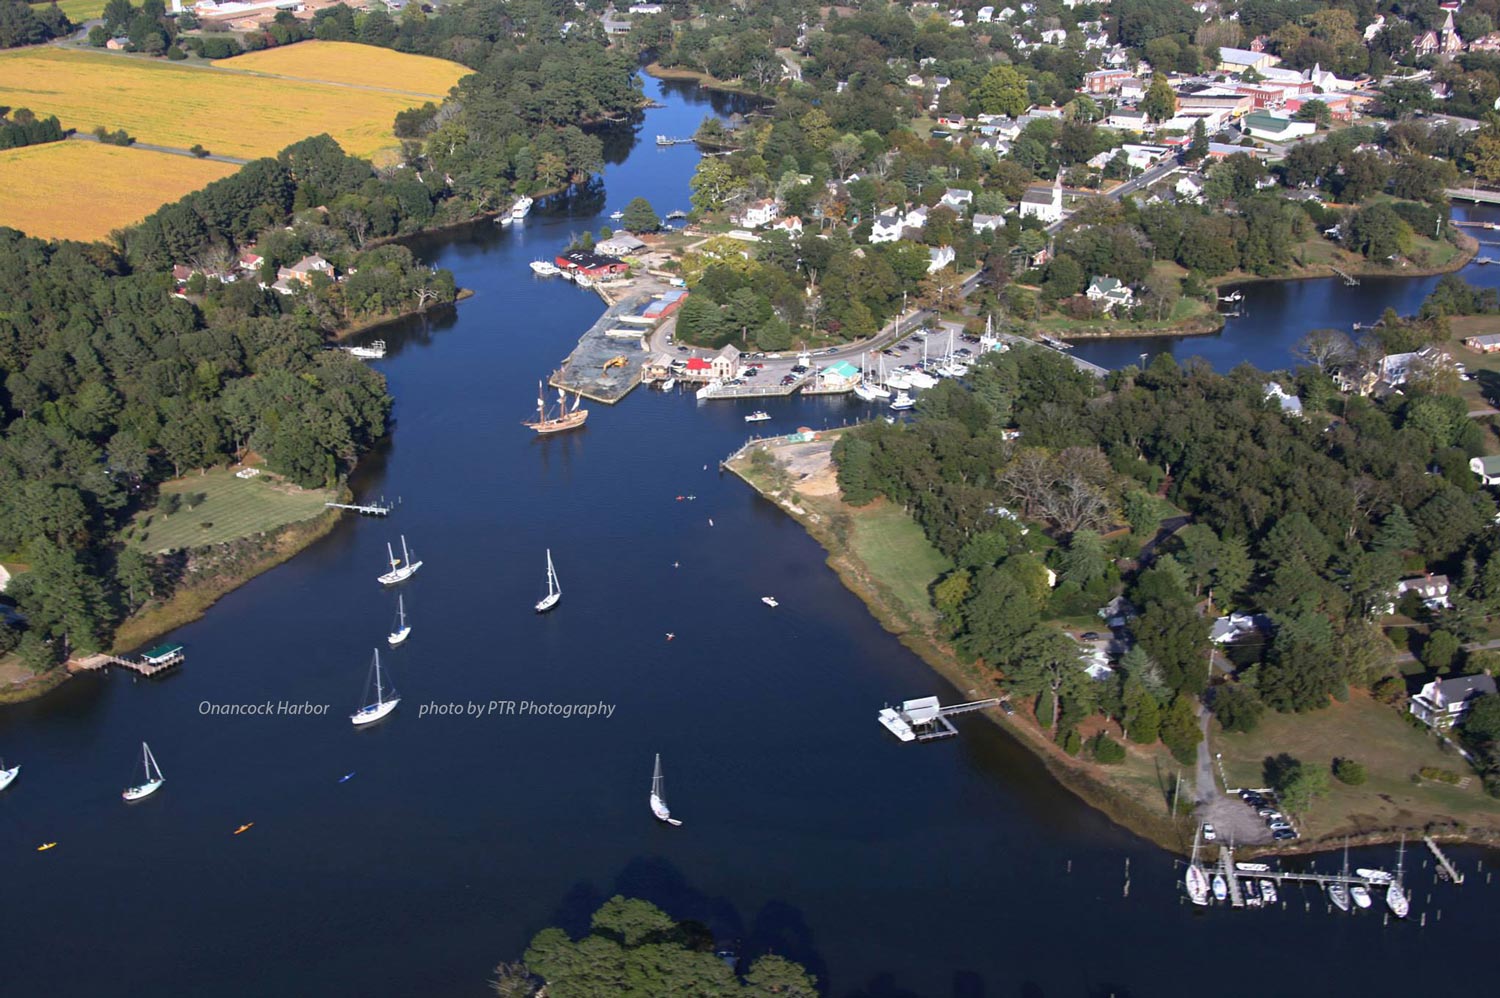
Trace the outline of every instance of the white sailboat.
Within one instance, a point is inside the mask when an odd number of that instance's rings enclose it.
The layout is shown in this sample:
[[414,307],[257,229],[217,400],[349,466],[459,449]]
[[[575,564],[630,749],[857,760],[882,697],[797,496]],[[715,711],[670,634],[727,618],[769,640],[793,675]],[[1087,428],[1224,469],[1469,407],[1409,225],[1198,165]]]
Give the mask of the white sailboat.
[[127,802],[140,800],[151,795],[159,789],[165,781],[147,743],[143,742],[142,747],[145,779],[143,783],[125,789],[122,793],[122,798]]
[[659,820],[674,826],[680,826],[683,822],[672,818],[664,797],[664,784],[659,752],[655,758],[655,763],[650,796],[650,805],[653,815]]
[[1390,912],[1400,918],[1406,918],[1410,909],[1409,900],[1402,883],[1402,875],[1404,871],[1404,836],[1403,836],[1398,857],[1398,866],[1396,874],[1386,889],[1385,900]]
[[1209,902],[1210,887],[1206,874],[1198,862],[1199,840],[1195,831],[1192,856],[1183,880],[1190,899],[1195,905],[1206,906]]
[[388,557],[391,570],[379,576],[378,581],[385,585],[391,585],[399,583],[412,576],[423,565],[421,561],[412,562],[403,534],[400,539],[403,547],[403,559],[395,559],[390,543],[388,543]]
[[551,557],[549,548],[547,554],[547,572],[548,594],[534,606],[537,613],[547,612],[560,600],[561,592]]
[[18,774],[20,769],[19,764],[8,769],[4,768],[3,759],[0,759],[0,790],[4,790],[14,781]]
[[374,653],[370,679],[367,683],[367,700],[370,684],[374,689],[374,700],[360,707],[350,718],[354,726],[363,726],[380,720],[393,711],[400,701],[399,696],[394,688],[387,690],[384,684],[377,648]]
[[388,643],[393,647],[400,645],[406,640],[411,632],[411,626],[407,624],[404,609],[404,598],[398,595],[398,611],[396,624],[393,630],[388,636]]

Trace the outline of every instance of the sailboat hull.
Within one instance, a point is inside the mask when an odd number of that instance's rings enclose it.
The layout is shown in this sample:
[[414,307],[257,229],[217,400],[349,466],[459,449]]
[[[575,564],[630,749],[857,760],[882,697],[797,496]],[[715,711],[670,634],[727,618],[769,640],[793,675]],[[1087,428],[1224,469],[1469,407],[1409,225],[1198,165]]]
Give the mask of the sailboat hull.
[[411,628],[408,626],[388,635],[388,643],[391,647],[395,647],[405,642],[411,632]]
[[416,573],[422,566],[424,562],[418,561],[408,565],[399,567],[378,577],[380,583],[386,585],[393,585],[404,581]]
[[400,702],[400,697],[369,705],[351,715],[351,722],[356,726],[364,726],[380,721],[391,713]]
[[672,818],[669,807],[653,792],[650,796],[650,806],[654,817],[663,822],[675,826],[680,826],[683,822]]
[[165,780],[151,780],[144,784],[126,789],[122,794],[122,799],[128,802],[132,802],[144,799],[155,793],[163,784]]
[[560,593],[552,593],[545,597],[534,606],[537,613],[543,613],[548,611],[554,607],[560,600]]
[[533,429],[536,433],[545,435],[575,429],[583,426],[588,416],[589,410],[581,408],[555,418],[523,422],[524,426]]
[[1210,887],[1206,876],[1202,868],[1196,865],[1190,865],[1185,875],[1185,885],[1191,901],[1196,905],[1206,906],[1209,902]]
[[15,779],[18,775],[20,767],[19,765],[10,769],[4,770],[0,770],[0,790],[7,788]]

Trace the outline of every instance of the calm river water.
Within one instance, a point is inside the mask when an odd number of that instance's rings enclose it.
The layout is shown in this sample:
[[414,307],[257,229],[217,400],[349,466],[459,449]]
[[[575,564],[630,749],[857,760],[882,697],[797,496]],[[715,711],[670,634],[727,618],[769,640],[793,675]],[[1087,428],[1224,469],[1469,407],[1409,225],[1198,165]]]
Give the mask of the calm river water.
[[[0,800],[0,959],[6,996],[96,996],[104,993],[239,996],[411,995],[480,997],[493,963],[518,957],[533,932],[552,923],[575,929],[611,893],[643,895],[740,943],[748,956],[772,950],[807,963],[837,996],[1246,995],[1327,993],[1325,966],[1352,992],[1387,994],[1419,987],[1429,954],[1443,953],[1450,981],[1491,945],[1494,895],[1481,872],[1460,889],[1432,886],[1430,869],[1412,877],[1428,927],[1329,914],[1318,898],[1293,891],[1286,911],[1193,911],[1180,899],[1175,859],[1117,827],[1067,794],[997,725],[966,718],[960,738],[928,747],[896,744],[874,720],[884,702],[929,694],[964,700],[884,631],[824,565],[822,551],[789,519],[714,466],[745,437],[745,406],[639,391],[615,408],[596,406],[585,431],[544,441],[522,429],[535,388],[600,311],[598,298],[561,281],[534,280],[525,265],[640,194],[661,211],[686,206],[693,148],[656,149],[654,134],[689,134],[711,105],[694,91],[646,83],[669,106],[649,112],[634,144],[614,142],[603,193],[537,212],[515,232],[491,227],[418,247],[478,294],[447,319],[393,333],[383,369],[397,400],[395,433],[359,472],[357,492],[403,498],[389,522],[350,519],[325,541],[225,598],[204,620],[171,635],[189,647],[188,664],[164,681],[134,681],[126,674],[77,680],[42,702],[0,711],[0,752],[25,770]],[[415,633],[385,659],[404,702],[382,726],[357,733],[350,725],[372,651],[390,627],[396,596],[377,585],[387,543],[404,534],[425,567],[403,590]],[[611,718],[420,716],[424,704],[500,700],[614,705]],[[149,739],[169,782],[155,798],[129,808],[119,801],[142,739]],[[773,431],[857,415],[841,401],[772,401]],[[326,716],[205,717],[199,705],[272,701],[329,705]],[[646,797],[654,752],[662,752],[677,829],[652,821]],[[535,616],[550,546],[565,595],[556,612]],[[1269,313],[1268,296],[1326,296],[1326,284],[1256,289],[1251,314]],[[1363,317],[1380,311],[1367,282]],[[1458,850],[1471,872],[1484,854]]]

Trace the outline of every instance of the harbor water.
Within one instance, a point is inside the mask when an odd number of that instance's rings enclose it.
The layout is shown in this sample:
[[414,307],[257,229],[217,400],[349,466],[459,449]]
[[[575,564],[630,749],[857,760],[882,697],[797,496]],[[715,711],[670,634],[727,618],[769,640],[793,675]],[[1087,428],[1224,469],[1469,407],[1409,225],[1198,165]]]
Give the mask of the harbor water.
[[[692,88],[646,83],[665,105],[610,141],[610,167],[590,191],[538,205],[523,226],[486,225],[420,240],[415,249],[476,293],[448,315],[380,332],[396,414],[391,437],[358,469],[356,495],[401,497],[388,520],[347,518],[326,540],[224,598],[204,619],[167,636],[187,646],[187,663],[162,680],[116,672],[76,679],[45,700],[0,710],[0,753],[24,772],[0,798],[0,871],[6,891],[0,946],[5,996],[70,998],[112,993],[235,997],[348,995],[483,996],[494,964],[519,958],[532,934],[548,924],[576,930],[613,893],[646,897],[753,956],[772,951],[806,963],[834,996],[1201,996],[1327,993],[1321,967],[1337,967],[1342,990],[1383,996],[1429,983],[1431,952],[1455,954],[1448,981],[1488,950],[1495,899],[1476,848],[1450,852],[1471,875],[1463,888],[1437,886],[1412,850],[1413,921],[1386,926],[1378,913],[1331,916],[1322,897],[1288,889],[1284,910],[1193,910],[1181,896],[1179,862],[1076,800],[1000,727],[977,715],[957,719],[960,737],[928,745],[900,744],[875,722],[882,704],[934,693],[950,704],[973,698],[939,680],[845,589],[800,527],[716,465],[748,435],[743,415],[762,407],[774,417],[759,433],[835,424],[867,411],[849,397],[696,403],[691,395],[638,390],[617,407],[595,406],[584,430],[539,440],[519,424],[533,413],[535,389],[602,310],[596,295],[559,280],[534,278],[526,265],[641,195],[663,213],[686,206],[694,147],[656,148],[655,134],[690,135],[704,114],[729,111]],[[397,597],[375,581],[402,534],[424,567],[400,589],[413,635],[398,650],[385,648]],[[1248,304],[1255,322],[1297,324],[1327,284],[1255,287]],[[402,699],[393,716],[364,731],[350,726],[375,646]],[[148,801],[121,803],[147,739],[167,781]],[[647,800],[655,754],[661,753],[675,829],[652,820]],[[1378,316],[1375,294],[1419,301],[1421,284],[1366,285],[1351,320]],[[553,612],[536,615],[550,547],[563,595]],[[1390,865],[1395,849],[1357,850],[1357,865]],[[1269,347],[1240,344],[1245,359],[1265,363]],[[269,705],[264,713],[223,713],[232,705]]]

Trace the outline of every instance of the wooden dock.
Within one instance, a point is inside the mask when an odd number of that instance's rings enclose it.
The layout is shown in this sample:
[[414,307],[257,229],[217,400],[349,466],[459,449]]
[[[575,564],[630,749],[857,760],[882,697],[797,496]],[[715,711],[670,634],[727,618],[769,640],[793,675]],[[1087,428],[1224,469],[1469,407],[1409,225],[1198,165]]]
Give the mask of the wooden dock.
[[1437,842],[1430,836],[1424,836],[1423,840],[1436,859],[1440,868],[1449,880],[1456,885],[1461,885],[1464,880],[1463,874],[1457,870],[1443,852]]
[[325,507],[330,508],[353,511],[361,515],[384,517],[394,510],[394,505],[382,498],[379,502],[367,504],[351,504],[332,502],[326,502]]
[[1339,277],[1341,278],[1346,286],[1358,286],[1360,282],[1357,278],[1336,267],[1330,267],[1330,270]]
[[69,671],[96,671],[110,665],[122,667],[147,677],[153,676],[174,667],[185,660],[185,654],[180,652],[168,659],[153,663],[148,663],[143,660],[129,659],[101,653],[71,660],[66,664]]

